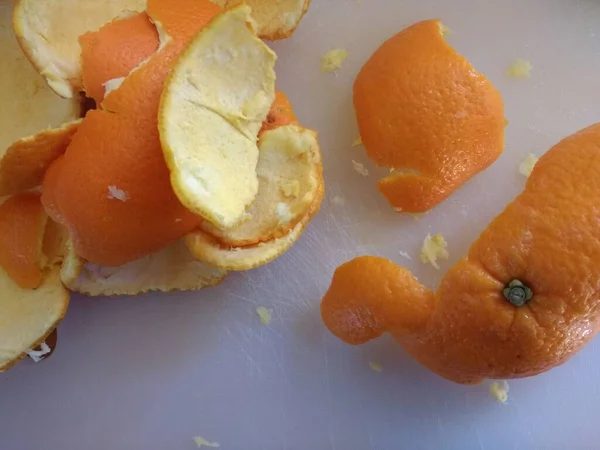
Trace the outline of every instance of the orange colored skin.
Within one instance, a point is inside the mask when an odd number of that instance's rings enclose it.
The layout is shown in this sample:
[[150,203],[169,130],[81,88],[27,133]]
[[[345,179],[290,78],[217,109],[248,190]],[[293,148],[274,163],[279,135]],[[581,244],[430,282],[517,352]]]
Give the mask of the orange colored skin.
[[[600,239],[600,208],[595,206],[600,199],[600,125],[596,124],[562,141],[539,160],[524,190],[489,226],[472,246],[467,256],[447,273],[435,294],[422,286],[409,272],[384,259],[366,256],[355,259],[338,268],[321,306],[323,320],[332,333],[349,343],[357,346],[388,331],[406,351],[431,370],[452,381],[468,384],[481,382],[486,378],[514,378],[535,375],[563,363],[594,337],[600,327]],[[522,307],[513,306],[503,296],[503,288],[516,278],[533,290],[533,298]]]
[[298,120],[294,112],[293,107],[284,92],[276,91],[275,100],[273,103],[266,119],[259,134],[269,130],[275,129],[282,126],[294,124],[298,124]]
[[98,106],[104,98],[105,90],[104,84],[109,80],[126,76],[137,66],[157,51],[159,44],[156,28],[150,21],[147,15],[143,13],[128,18],[116,20],[102,27],[100,31],[88,32],[80,37],[83,85],[87,96],[94,99]]
[[430,20],[415,24],[389,39],[373,54],[361,70],[354,83],[354,103],[361,137],[369,157],[377,164],[398,171],[379,181],[378,188],[393,206],[402,212],[419,213],[427,211],[445,199],[468,180],[494,162],[503,151],[505,122],[503,102],[500,94],[484,76],[476,72],[470,63],[447,45],[441,34],[439,20]]
[[27,289],[35,289],[41,284],[43,276],[43,268],[44,258],[42,248],[44,233],[47,221],[47,216],[40,201],[40,195],[36,193],[22,193],[12,196],[0,205],[0,266],[4,269],[11,279],[21,287]]
[[[148,0],[147,13],[155,22],[159,22],[172,40],[141,67],[126,78],[118,89],[111,92],[103,101],[101,110],[89,111],[63,157],[56,161],[47,172],[43,185],[43,203],[51,217],[68,228],[78,254],[90,262],[108,266],[121,265],[163,248],[187,234],[199,224],[200,219],[184,208],[174,194],[160,144],[157,123],[157,112],[164,81],[179,53],[188,41],[222,9],[207,0]],[[109,186],[113,186],[125,192],[128,198],[125,202],[109,197]],[[98,39],[113,42],[111,27],[116,26],[114,22],[99,31]]]

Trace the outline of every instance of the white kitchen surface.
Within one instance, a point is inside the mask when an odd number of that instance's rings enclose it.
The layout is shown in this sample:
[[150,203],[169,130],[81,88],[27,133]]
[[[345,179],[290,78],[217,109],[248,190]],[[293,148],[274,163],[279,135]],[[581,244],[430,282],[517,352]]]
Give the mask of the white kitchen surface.
[[[445,271],[460,258],[489,221],[524,187],[517,167],[529,152],[540,155],[563,137],[600,119],[600,2],[595,0],[427,0],[316,0],[294,37],[277,45],[279,87],[289,95],[303,124],[318,129],[324,156],[327,192],[322,211],[296,246],[279,260],[264,268],[230,276],[221,286],[200,292],[98,300],[74,296],[68,315],[59,330],[59,345],[53,357],[36,365],[28,360],[0,377],[0,450],[193,450],[195,435],[221,443],[221,449],[416,450],[598,449],[600,438],[600,342],[595,341],[563,366],[536,378],[511,381],[509,404],[499,405],[489,396],[487,385],[466,387],[452,384],[421,368],[387,337],[359,348],[348,347],[331,336],[319,320],[319,302],[337,265],[359,254],[383,255],[411,268],[422,281],[435,288]],[[369,163],[362,148],[350,145],[358,135],[352,105],[351,85],[360,66],[382,41],[417,20],[440,17],[453,32],[448,41],[496,84],[504,96],[508,121],[506,151],[495,164],[430,213],[417,220],[394,213],[375,190],[378,171]],[[447,238],[451,257],[438,271],[419,262],[418,251],[425,234],[441,232]],[[320,74],[320,57],[331,48],[346,48],[351,55],[337,74]],[[505,71],[518,57],[530,60],[534,68],[530,79],[509,79]],[[274,309],[272,324],[261,325],[255,311],[257,305]],[[366,164],[372,175],[363,178],[353,170],[352,159]],[[369,360],[382,364],[381,374],[370,369]],[[345,199],[344,207],[331,202],[336,195]]]

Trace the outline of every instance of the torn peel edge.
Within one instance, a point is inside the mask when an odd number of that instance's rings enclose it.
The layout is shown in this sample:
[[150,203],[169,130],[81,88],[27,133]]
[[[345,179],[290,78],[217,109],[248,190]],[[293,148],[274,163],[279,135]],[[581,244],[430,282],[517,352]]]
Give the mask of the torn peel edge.
[[230,229],[222,230],[207,222],[203,222],[199,228],[213,237],[220,246],[226,248],[242,248],[268,242],[286,235],[310,212],[315,200],[319,197],[323,179],[321,154],[316,132],[297,125],[285,125],[263,132],[259,137],[259,158],[257,170],[259,181],[258,193],[253,202],[247,210],[247,214],[250,218],[237,227]]
[[118,267],[107,267],[89,263],[75,253],[72,241],[67,244],[68,249],[61,272],[61,278],[64,284],[72,291],[91,296],[137,295],[150,292],[177,292],[197,290],[218,285],[228,273],[197,260],[192,256],[182,240],[180,240],[158,252],[143,257],[137,260]]
[[[235,228],[246,218],[246,210],[254,200],[258,191],[258,177],[256,171],[259,154],[256,138],[275,99],[275,53],[255,34],[250,8],[244,3],[215,16],[192,40],[182,52],[166,81],[160,102],[158,118],[161,144],[175,194],[185,208],[221,229]],[[224,39],[231,46],[243,44],[244,52],[236,52],[228,65],[220,62],[213,55],[222,51]],[[184,123],[202,124],[198,127],[183,126]],[[223,80],[238,81],[232,85]],[[209,128],[212,132],[202,131]]]
[[[66,314],[70,298],[69,291],[61,284],[58,266],[54,266],[46,270],[42,284],[37,289],[33,290],[22,289],[13,284],[11,289],[15,289],[19,293],[22,304],[25,296],[31,297],[37,305],[39,297],[46,298],[52,298],[52,303],[56,302],[55,309],[51,322],[47,323],[50,318],[49,311],[43,310],[43,318],[39,321],[44,323],[39,327],[44,329],[39,336],[31,342],[24,343],[18,346],[18,352],[17,356],[5,359],[4,354],[0,360],[0,372],[3,372],[11,368],[27,356],[27,352],[41,345],[53,332]],[[0,268],[0,279],[7,275]]]
[[309,211],[299,223],[286,235],[269,241],[246,247],[223,247],[218,240],[201,230],[197,230],[187,235],[185,241],[194,257],[224,270],[233,271],[241,271],[250,270],[272,262],[292,247],[302,234],[310,221],[319,211],[324,195],[324,183],[321,182],[317,195]]
[[394,171],[389,175],[382,178],[377,182],[377,187],[380,193],[385,197],[388,202],[397,212],[415,214],[426,213],[449,197],[455,190],[455,186],[462,184],[462,179],[449,182],[441,181],[427,176],[427,174],[415,171],[406,171],[398,172]]
[[[260,5],[265,10],[270,10],[265,14],[261,14],[261,11],[254,13],[253,17],[257,25],[258,36],[262,39],[269,41],[274,41],[286,39],[292,36],[298,27],[310,7],[311,0],[296,0],[292,1],[272,0],[210,0],[223,7],[229,8],[244,3],[248,4],[252,8],[256,5]],[[291,11],[284,8],[291,3],[294,3],[297,7]],[[287,23],[282,23],[281,18],[293,18]]]
[[82,118],[66,123],[57,128],[40,131],[39,133],[17,140],[0,155],[0,197],[17,194],[37,187],[41,185],[46,171],[54,161],[64,154],[73,137],[82,121]]

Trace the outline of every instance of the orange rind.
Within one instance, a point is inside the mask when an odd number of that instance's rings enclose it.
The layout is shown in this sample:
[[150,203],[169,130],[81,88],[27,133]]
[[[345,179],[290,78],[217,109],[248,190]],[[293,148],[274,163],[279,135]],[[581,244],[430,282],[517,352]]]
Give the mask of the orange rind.
[[48,232],[51,228],[40,202],[40,196],[36,193],[24,193],[3,199],[0,205],[0,341],[2,345],[0,352],[0,371],[5,371],[25,356],[27,352],[40,344],[54,329],[66,312],[69,300],[69,294],[60,281],[59,268],[52,252],[58,248],[56,234]]
[[202,230],[197,230],[186,236],[186,242],[192,254],[199,259],[224,270],[233,271],[244,271],[253,269],[271,262],[289,250],[300,237],[310,221],[319,211],[324,195],[324,183],[320,182],[319,186],[314,199],[306,215],[286,235],[250,246],[238,247],[223,245],[218,239]]
[[110,30],[106,32],[98,31],[88,32],[79,37],[81,48],[81,73],[83,89],[88,97],[93,98],[97,105],[101,104],[107,91],[116,80],[121,80],[158,50],[159,46],[159,37],[156,28],[151,22],[146,14],[142,13],[129,17],[113,21],[103,27]]
[[396,210],[411,213],[423,213],[440,203],[471,178],[494,162],[503,151],[505,122],[502,98],[491,82],[445,42],[443,35],[444,29],[438,20],[429,20],[414,24],[386,41],[370,58],[362,68],[354,83],[354,104],[362,140],[368,155],[377,165],[389,168],[394,172],[379,181],[378,188]]
[[292,35],[310,6],[311,0],[212,0],[221,6],[229,8],[239,4],[244,3],[251,7],[252,11],[252,17],[257,22],[258,35],[263,39],[275,41],[288,38]]
[[259,142],[260,151],[257,172],[259,180],[258,194],[247,211],[248,216],[242,224],[231,229],[221,230],[206,222],[201,225],[202,229],[217,238],[222,244],[236,247],[247,246],[270,241],[284,236],[289,232],[304,218],[318,196],[322,180],[322,168],[320,151],[315,132],[295,125],[287,125],[262,133]]
[[186,208],[222,229],[234,227],[241,222],[258,191],[258,180],[256,170],[259,154],[256,138],[275,98],[275,78],[274,67],[276,56],[256,35],[248,6],[242,5],[224,11],[207,25],[181,54],[165,84],[158,116],[160,136],[166,162],[170,172],[171,184],[178,198]]
[[36,187],[40,184],[45,170],[54,159],[63,152],[75,126],[72,122],[81,115],[81,103],[79,98],[66,100],[59,97],[49,88],[24,55],[12,32],[11,17],[14,2],[0,2],[0,59],[3,63],[0,73],[0,85],[2,89],[0,96],[0,104],[3,114],[0,129],[0,198]]
[[[52,164],[44,179],[42,199],[49,215],[68,229],[78,255],[90,262],[105,266],[120,266],[162,249],[175,242],[195,228],[202,220],[184,207],[173,192],[159,139],[157,117],[159,102],[165,80],[181,50],[194,35],[221,10],[207,0],[149,0],[147,14],[160,29],[158,36],[163,36],[166,44],[123,79],[122,83],[105,97],[100,109],[88,112],[64,155]],[[99,37],[112,40],[111,29],[119,24],[113,22],[98,31]]]
[[59,267],[52,267],[45,275],[40,285],[35,290],[20,288],[0,267],[0,342],[2,342],[2,349],[0,353],[0,372],[7,370],[27,355],[28,351],[38,346],[51,334],[66,313],[69,302],[69,293],[60,281]]
[[82,120],[76,120],[64,124],[57,128],[42,131],[34,135],[17,140],[3,152],[0,151],[0,197],[15,194],[35,188],[41,185],[45,174],[50,165],[63,154],[70,143],[73,136]]
[[0,204],[0,266],[9,277],[20,287],[26,289],[36,289],[42,281],[44,267],[46,263],[43,252],[43,240],[48,218],[40,202],[40,195],[36,193],[22,193],[8,198]]
[[146,8],[146,0],[19,0],[15,7],[13,20],[15,32],[23,50],[33,64],[46,80],[49,86],[59,95],[66,98],[76,97],[78,91],[82,89],[79,37],[87,32],[96,30],[105,24],[120,16],[142,11]]
[[596,263],[600,261],[600,213],[594,206],[600,197],[600,126],[600,122],[562,140],[539,159],[522,192],[490,224],[472,245],[467,255],[448,271],[435,292],[422,285],[409,271],[383,258],[362,256],[339,266],[321,303],[323,321],[331,332],[347,343],[358,345],[388,333],[412,356],[430,370],[454,382],[466,384],[480,383],[486,379],[507,379],[534,376],[564,363],[594,338],[600,328],[600,319],[598,315],[600,275]]
[[68,248],[61,274],[62,281],[70,290],[92,296],[135,295],[153,291],[169,292],[178,291],[196,290],[213,286],[221,282],[226,277],[226,272],[199,260],[193,257],[184,242],[181,240],[156,253],[148,255],[122,266],[114,267],[107,267],[87,262],[78,256],[74,251],[72,244],[68,243]]
[[297,124],[298,120],[291,104],[287,96],[283,92],[275,90],[275,99],[263,124],[259,135],[264,132],[270,130],[286,125]]

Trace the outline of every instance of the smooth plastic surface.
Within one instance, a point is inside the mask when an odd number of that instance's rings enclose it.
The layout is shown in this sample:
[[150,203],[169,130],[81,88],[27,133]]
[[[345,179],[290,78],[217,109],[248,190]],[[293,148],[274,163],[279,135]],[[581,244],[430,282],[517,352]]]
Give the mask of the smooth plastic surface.
[[[201,292],[122,299],[74,298],[68,315],[59,331],[59,345],[53,357],[36,365],[27,361],[0,377],[0,450],[168,450],[197,448],[192,438],[198,435],[221,444],[221,449],[353,450],[594,449],[600,438],[600,342],[595,341],[565,365],[539,377],[511,382],[508,405],[495,403],[485,386],[461,387],[445,381],[421,368],[387,338],[356,349],[342,344],[326,331],[319,319],[318,304],[336,266],[354,256],[367,253],[387,256],[412,268],[420,279],[433,287],[504,205],[523,188],[524,180],[517,167],[529,152],[539,155],[563,137],[600,119],[600,2],[593,0],[428,1],[424,0],[316,0],[292,39],[273,45],[278,54],[278,87],[289,95],[303,124],[318,129],[324,154],[327,192],[323,210],[297,245],[283,257],[265,268],[231,276],[219,287]],[[375,180],[381,172],[370,165],[361,147],[351,147],[357,135],[351,96],[352,81],[364,61],[383,40],[415,21],[439,16],[453,32],[448,41],[494,82],[504,95],[508,120],[506,152],[498,162],[433,211],[417,220],[394,213],[376,191]],[[447,238],[451,257],[438,271],[420,263],[417,252],[426,234],[441,232]],[[336,74],[320,73],[320,57],[331,48],[346,48],[351,56]],[[531,79],[509,79],[505,73],[516,58],[528,59],[534,65]],[[261,325],[255,310],[258,305],[274,309],[271,325]],[[352,160],[363,162],[372,174],[365,178],[353,171]],[[383,373],[370,370],[369,360],[383,365]],[[346,200],[343,206],[331,201],[336,195]]]

